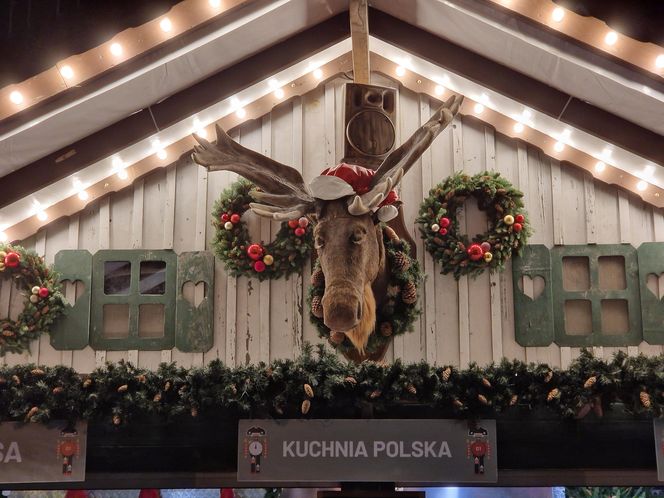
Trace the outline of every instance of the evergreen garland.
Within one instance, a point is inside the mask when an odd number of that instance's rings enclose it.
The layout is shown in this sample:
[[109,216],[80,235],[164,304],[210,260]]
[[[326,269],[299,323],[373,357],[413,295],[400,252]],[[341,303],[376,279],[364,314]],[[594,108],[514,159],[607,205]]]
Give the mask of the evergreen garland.
[[345,363],[321,344],[316,350],[307,343],[301,357],[230,368],[215,360],[206,366],[187,369],[164,363],[155,371],[140,369],[126,362],[107,365],[82,378],[69,367],[0,366],[0,421],[46,422],[53,419],[78,420],[98,420],[118,426],[129,424],[133,418],[158,415],[168,419],[179,416],[196,417],[203,413],[223,409],[256,417],[297,417],[354,418],[368,404],[383,416],[389,416],[405,404],[427,405],[431,416],[445,418],[486,418],[513,411],[521,415],[544,408],[565,418],[580,418],[589,413],[583,409],[592,400],[599,400],[602,411],[592,410],[596,417],[619,407],[635,417],[664,417],[664,355],[629,357],[620,351],[609,361],[595,358],[585,349],[566,371],[550,367],[545,364],[527,364],[517,360],[506,360],[481,368],[474,364],[462,370],[452,366],[433,366],[423,362],[408,364],[397,361],[390,365],[366,361],[358,365]]
[[[308,221],[303,221],[298,224],[298,220],[283,222],[274,240],[268,243],[252,244],[246,225],[240,218],[249,208],[249,204],[254,201],[249,193],[256,188],[254,184],[241,178],[223,191],[220,197],[215,203],[212,214],[215,235],[212,244],[216,256],[220,258],[231,275],[238,276],[256,277],[260,280],[274,279],[300,272],[311,251],[312,245],[312,231]],[[247,254],[251,245],[261,248],[261,256],[257,259],[253,259]]]
[[[491,271],[502,268],[513,252],[520,253],[526,243],[531,231],[522,200],[523,194],[497,172],[484,171],[471,177],[462,172],[455,174],[433,188],[421,205],[417,220],[426,248],[432,256],[441,266],[441,273],[445,274],[452,273],[457,280],[463,275],[477,276],[487,268]],[[486,212],[489,222],[489,229],[486,233],[478,234],[470,241],[467,235],[461,234],[457,214],[469,196],[476,197],[479,209]]]
[[[392,336],[400,335],[413,330],[413,324],[421,312],[417,305],[417,290],[424,277],[417,260],[411,257],[408,243],[401,239],[390,237],[391,230],[382,229],[387,263],[390,273],[386,301],[383,305],[376,309],[376,329],[369,337],[365,352],[373,353],[379,350],[392,340]],[[324,323],[323,318],[315,315],[312,309],[312,302],[315,298],[322,299],[325,289],[324,280],[313,281],[309,289],[307,302],[310,312],[310,320],[317,328],[319,336],[329,340],[331,331]],[[345,338],[340,344],[329,343],[343,353],[356,350],[349,339]],[[317,260],[314,266],[314,274],[321,269]],[[404,298],[408,290],[416,295]]]
[[7,352],[18,353],[29,350],[30,342],[40,336],[42,332],[48,332],[51,324],[64,311],[64,298],[57,280],[57,275],[45,265],[43,260],[35,251],[27,250],[23,247],[0,243],[0,280],[7,278],[11,279],[16,287],[26,295],[24,307],[16,320],[0,316],[0,356],[4,356]]

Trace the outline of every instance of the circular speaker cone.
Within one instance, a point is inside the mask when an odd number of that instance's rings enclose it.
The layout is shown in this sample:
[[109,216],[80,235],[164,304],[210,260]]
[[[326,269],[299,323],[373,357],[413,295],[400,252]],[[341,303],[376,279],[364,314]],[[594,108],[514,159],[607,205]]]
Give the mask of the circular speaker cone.
[[353,148],[363,154],[375,157],[379,157],[388,153],[394,145],[396,137],[394,125],[386,114],[377,110],[368,109],[359,112],[352,117],[347,124],[346,133],[348,141]]

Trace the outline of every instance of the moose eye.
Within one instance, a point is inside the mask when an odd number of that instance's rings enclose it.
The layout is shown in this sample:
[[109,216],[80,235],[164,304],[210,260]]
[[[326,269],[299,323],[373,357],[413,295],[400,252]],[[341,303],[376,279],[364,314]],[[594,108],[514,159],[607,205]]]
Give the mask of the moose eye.
[[351,242],[357,244],[361,243],[364,238],[366,234],[365,230],[361,228],[356,228],[351,234],[349,238]]

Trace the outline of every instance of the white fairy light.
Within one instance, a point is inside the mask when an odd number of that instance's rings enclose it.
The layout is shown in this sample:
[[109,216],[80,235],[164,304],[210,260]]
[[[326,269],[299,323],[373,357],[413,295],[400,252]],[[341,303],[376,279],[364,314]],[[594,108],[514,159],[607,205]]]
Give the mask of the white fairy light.
[[647,189],[648,185],[648,184],[646,181],[642,180],[637,183],[636,188],[640,191],[644,191]]
[[159,149],[156,154],[159,160],[164,160],[166,159],[168,155],[165,149],[161,148],[163,149]]
[[313,71],[313,75],[316,80],[318,80],[322,79],[323,75],[323,73],[322,69],[318,68]]
[[39,210],[36,215],[39,220],[42,221],[46,221],[48,218],[47,212],[43,210]]
[[168,17],[166,17],[160,21],[160,28],[165,32],[170,32],[172,28],[172,23]]
[[434,91],[437,96],[438,96],[442,95],[445,91],[445,88],[441,85],[436,85]]
[[78,194],[79,199],[83,201],[85,201],[89,199],[89,195],[87,191],[85,190],[81,190]]
[[219,0],[209,0],[209,3],[211,7],[215,8],[219,8],[221,5],[221,1]]
[[614,31],[609,31],[605,36],[604,41],[606,45],[612,46],[617,42],[618,36],[616,32]]
[[522,123],[518,122],[516,122],[513,127],[514,132],[519,133],[523,132],[524,128],[524,126]]
[[110,50],[111,54],[117,57],[121,56],[123,54],[123,50],[122,45],[116,42],[112,44],[111,43]]
[[24,102],[23,101],[23,96],[20,91],[15,90],[11,92],[9,97],[10,101],[14,104],[19,105]]
[[246,110],[242,107],[240,107],[240,108],[236,110],[236,116],[241,119],[245,118],[246,116]]
[[594,168],[597,173],[601,173],[606,169],[606,165],[603,161],[599,161],[595,164]]
[[202,127],[198,129],[195,132],[197,136],[198,136],[201,138],[207,138],[207,132],[206,128]]
[[70,65],[66,65],[60,68],[60,73],[64,78],[69,79],[73,78],[74,74],[74,72]]
[[474,112],[479,115],[480,114],[484,111],[485,108],[484,105],[480,104],[481,103],[476,103],[474,107]]
[[565,13],[564,9],[560,7],[557,7],[553,10],[552,14],[552,18],[554,22],[561,22],[565,15]]
[[6,242],[8,240],[8,236],[7,235],[4,231],[0,231],[0,242]]
[[565,149],[565,145],[563,142],[559,141],[557,141],[554,145],[554,150],[557,152],[561,152]]
[[121,168],[117,173],[118,178],[122,180],[126,180],[128,178],[128,174],[125,168]]
[[284,97],[285,93],[283,89],[279,88],[278,88],[274,91],[274,95],[277,99],[281,99]]
[[402,77],[406,74],[406,68],[400,65],[396,67],[395,72],[397,76]]
[[660,69],[663,68],[664,68],[664,54],[661,54],[657,56],[655,60],[655,66]]

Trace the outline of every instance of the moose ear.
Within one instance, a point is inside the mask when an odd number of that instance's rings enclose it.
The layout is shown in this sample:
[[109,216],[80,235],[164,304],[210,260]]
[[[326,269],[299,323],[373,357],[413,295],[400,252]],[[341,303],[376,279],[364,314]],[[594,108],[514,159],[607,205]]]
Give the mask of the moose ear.
[[355,192],[350,184],[337,177],[333,176],[320,175],[314,178],[309,185],[309,189],[314,198],[325,200],[336,200],[354,194]]
[[398,216],[398,209],[393,205],[388,205],[380,207],[376,213],[376,216],[380,222],[386,223]]

